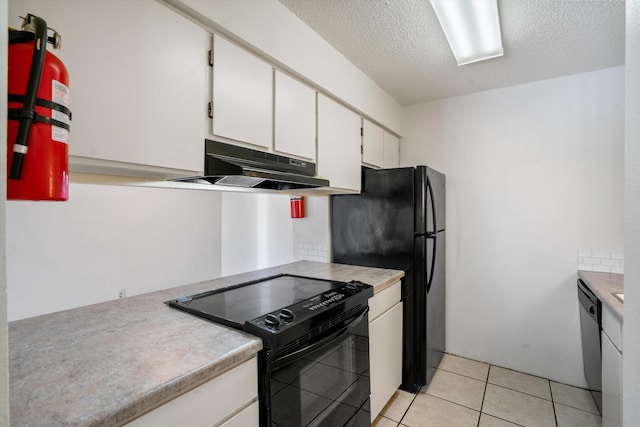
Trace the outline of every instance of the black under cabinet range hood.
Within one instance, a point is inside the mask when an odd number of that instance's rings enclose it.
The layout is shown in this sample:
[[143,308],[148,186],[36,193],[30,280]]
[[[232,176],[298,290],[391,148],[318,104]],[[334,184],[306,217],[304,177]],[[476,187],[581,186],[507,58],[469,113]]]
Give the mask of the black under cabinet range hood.
[[282,190],[322,187],[329,186],[329,180],[315,177],[316,167],[315,163],[250,149],[208,139],[205,142],[205,176],[191,177],[172,179],[176,181],[214,184],[237,187]]

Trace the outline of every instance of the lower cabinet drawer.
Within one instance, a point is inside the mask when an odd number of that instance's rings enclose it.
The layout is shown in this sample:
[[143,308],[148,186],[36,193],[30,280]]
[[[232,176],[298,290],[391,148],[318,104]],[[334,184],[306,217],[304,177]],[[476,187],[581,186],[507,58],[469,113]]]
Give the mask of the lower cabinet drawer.
[[[224,427],[240,425],[246,427],[257,426],[257,423],[248,422],[244,424],[244,420],[258,419],[256,414],[255,418],[252,411],[257,411],[257,358],[254,358],[152,410],[127,424],[128,427],[164,427],[187,426],[216,426],[227,418]],[[240,424],[234,423],[235,416],[240,416]],[[250,408],[255,404],[255,408]]]
[[257,400],[231,418],[225,422],[220,425],[220,427],[258,427],[259,423],[259,405]]
[[372,321],[369,326],[370,360],[371,402],[371,418],[372,422],[393,395],[402,382],[402,324],[403,304],[399,301],[389,310]]

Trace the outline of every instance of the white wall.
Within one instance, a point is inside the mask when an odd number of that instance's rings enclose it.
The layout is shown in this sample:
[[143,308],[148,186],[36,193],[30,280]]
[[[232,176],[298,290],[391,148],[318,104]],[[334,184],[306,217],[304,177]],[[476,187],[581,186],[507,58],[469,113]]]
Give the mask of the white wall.
[[222,194],[222,227],[221,231],[222,263],[222,276],[230,275],[287,263],[294,261],[293,240],[293,228],[289,205],[289,196],[276,194],[264,194],[227,192]]
[[584,387],[576,287],[577,249],[593,248],[623,251],[624,67],[605,70],[457,97],[409,107],[406,111],[406,135],[401,144],[402,165],[427,164],[447,174],[447,324],[446,347],[449,352]]
[[294,247],[294,233],[288,195],[207,191],[71,183],[69,202],[33,202],[11,201],[7,203],[8,305],[9,321],[118,298],[118,290],[125,289],[128,296],[292,262],[301,259]]
[[222,276],[226,276],[301,260],[308,260],[320,262],[328,262],[330,258],[329,197],[304,197],[305,218],[291,219],[289,195],[269,194],[233,193],[222,193]]
[[7,201],[8,314],[12,320],[117,298],[119,289],[126,289],[128,296],[221,276],[220,196],[219,192],[79,184],[71,184],[69,202],[33,202]]
[[640,356],[640,220],[640,149],[640,79],[640,0],[626,0],[626,90],[625,183],[625,307],[623,333],[623,355],[624,359],[623,370],[623,417],[625,426],[636,426],[640,424]]
[[331,238],[330,227],[329,212],[330,197],[325,196],[321,197],[304,197],[305,209],[305,217],[293,220],[294,237],[293,241],[294,249],[296,252],[297,259],[301,259],[320,262],[328,262],[331,258],[330,250],[331,246]]
[[319,262],[330,262],[329,196],[304,196],[305,214],[303,218],[291,219],[289,195],[232,193],[222,193],[222,276],[226,276],[301,260],[307,260]]

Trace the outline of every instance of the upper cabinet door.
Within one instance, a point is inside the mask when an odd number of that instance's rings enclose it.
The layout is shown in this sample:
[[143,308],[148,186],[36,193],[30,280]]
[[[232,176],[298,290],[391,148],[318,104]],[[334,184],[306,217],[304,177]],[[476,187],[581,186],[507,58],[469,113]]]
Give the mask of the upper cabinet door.
[[275,85],[274,98],[275,114],[274,121],[275,125],[274,134],[274,147],[276,151],[313,160],[316,158],[316,94],[315,90],[276,70],[275,75]]
[[383,135],[384,131],[382,128],[366,119],[363,119],[362,150],[362,162],[367,165],[380,168],[383,167],[384,147],[384,142]]
[[399,139],[395,136],[384,130],[384,149],[383,168],[395,168],[399,167]]
[[349,192],[359,192],[361,185],[361,119],[359,115],[325,96],[318,93],[318,175],[329,180],[332,188]]
[[269,149],[272,145],[273,131],[273,110],[272,106],[273,86],[273,70],[272,66],[245,50],[217,35],[213,36],[213,95],[213,121],[212,134],[219,136]]
[[125,1],[82,1],[60,0],[51,2],[22,1],[10,3],[11,16],[18,16],[28,12],[44,17],[49,25],[59,31],[64,41],[61,50],[54,52],[64,63],[70,74],[70,107],[73,113],[69,149],[71,171],[76,170],[97,160],[141,170],[148,166],[198,172],[203,169],[203,114],[206,107],[206,89],[207,53],[209,36],[205,30],[161,3],[153,0]]

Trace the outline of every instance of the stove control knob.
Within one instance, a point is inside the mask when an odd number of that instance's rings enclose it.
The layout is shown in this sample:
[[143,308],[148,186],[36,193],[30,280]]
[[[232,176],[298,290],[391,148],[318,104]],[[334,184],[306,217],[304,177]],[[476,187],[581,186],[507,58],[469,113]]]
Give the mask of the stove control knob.
[[357,291],[358,287],[355,283],[348,283],[345,287],[346,291],[350,293],[353,293]]
[[282,309],[279,314],[280,318],[281,319],[285,322],[287,323],[291,323],[294,319],[294,315],[292,311],[288,309]]
[[280,321],[277,316],[276,316],[272,314],[268,314],[265,318],[264,321],[265,325],[271,328],[276,328],[280,325]]

